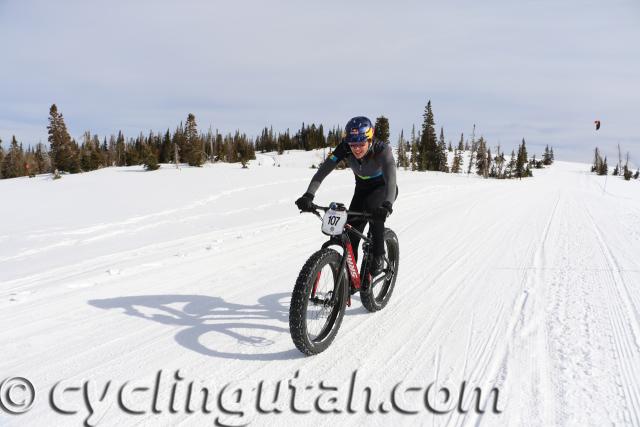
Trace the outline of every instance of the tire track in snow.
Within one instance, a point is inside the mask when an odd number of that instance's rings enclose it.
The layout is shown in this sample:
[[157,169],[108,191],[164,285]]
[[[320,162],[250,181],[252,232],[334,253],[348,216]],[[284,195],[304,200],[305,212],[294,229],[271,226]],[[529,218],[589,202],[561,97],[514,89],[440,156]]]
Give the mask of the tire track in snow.
[[617,351],[617,359],[626,401],[629,405],[627,414],[632,424],[640,426],[640,385],[638,381],[640,377],[640,348],[638,344],[638,337],[640,337],[639,318],[637,310],[633,305],[629,289],[620,272],[620,268],[611,250],[603,237],[599,227],[588,208],[583,204],[584,211],[591,222],[592,229],[597,239],[600,250],[609,268],[610,280],[605,281],[611,298],[607,305],[610,315],[609,317]]
[[[392,355],[388,365],[394,366],[393,359],[401,360],[410,351],[420,355],[432,348],[435,342],[447,342],[451,331],[458,319],[469,313],[469,309],[463,301],[459,299],[460,292],[470,290],[463,285],[473,283],[472,276],[466,276],[459,282],[448,287],[449,293],[437,307],[437,313],[434,318],[428,317],[411,336],[419,337],[423,341],[418,350],[405,346],[393,336],[382,337],[377,341],[386,343],[382,348],[389,347],[396,349]],[[466,247],[462,245],[454,245],[452,250],[442,256],[443,260],[455,260],[444,269],[440,268],[435,274],[439,277],[462,263],[470,261],[468,254],[481,253],[482,248],[494,244],[499,248],[501,243],[508,245],[515,238],[506,232],[500,223],[492,222],[487,229],[482,228],[495,242],[490,239],[486,241],[478,240],[479,247]],[[503,310],[501,304],[496,318],[488,321],[493,327],[489,333],[490,337],[489,341],[477,341],[481,349],[478,353],[469,355],[477,364],[471,368],[471,373],[486,367],[487,360],[491,359],[499,328],[504,324],[502,317]],[[417,292],[412,289],[408,290],[407,294],[399,300],[395,294],[389,306],[412,306],[412,310],[417,310],[415,295],[428,295],[429,288]],[[401,324],[404,314],[395,308],[394,312],[385,314],[385,324]],[[447,237],[455,241],[462,241],[468,232],[464,227],[460,227]],[[445,313],[450,322],[448,327],[443,328],[437,324],[439,318]],[[454,210],[463,213],[464,218],[471,212],[480,200],[472,201],[467,211]],[[426,267],[418,261],[414,270],[419,273]],[[404,271],[403,281],[408,282],[412,272]],[[405,376],[409,374],[414,368],[405,369]],[[407,264],[407,255],[402,255],[403,263]],[[438,335],[435,340],[429,339],[433,333]],[[474,299],[468,292],[465,299]],[[468,205],[469,201],[464,200],[460,205]],[[423,217],[415,222],[423,222],[427,220]],[[414,286],[414,290],[418,290],[419,286]],[[383,314],[382,313],[376,313],[376,317]],[[395,340],[390,344],[389,339]],[[486,198],[486,193],[481,196]],[[414,236],[419,239],[420,235]],[[377,348],[374,352],[379,353]],[[436,260],[435,265],[439,265]]]
[[[463,362],[465,373],[462,379],[474,384],[480,384],[486,381],[488,367],[492,365],[492,361],[496,358],[496,349],[499,345],[502,331],[504,326],[509,323],[504,305],[505,300],[499,300],[497,307],[482,318],[474,315],[473,322],[484,325],[492,325],[488,332],[486,329],[476,329],[472,322],[469,326],[470,334],[468,338],[469,342]],[[487,234],[494,236],[495,241],[486,240],[484,246],[491,247],[509,247],[517,242],[519,235],[516,230],[506,229],[500,224],[498,224],[502,232],[492,232]],[[451,414],[447,424],[464,424],[467,416],[456,413]],[[473,288],[478,294],[467,293],[465,299],[475,301],[484,299],[482,291],[486,293],[486,289],[480,290]],[[460,303],[461,315],[470,309],[476,313],[480,307],[466,307]],[[534,242],[532,241],[529,246],[524,259],[530,259]],[[471,407],[472,403],[470,398],[464,402],[465,407]],[[483,336],[473,337],[474,332],[483,332]],[[524,272],[525,268],[521,266],[520,270]],[[502,195],[508,200],[509,195]],[[471,360],[474,364],[468,364]],[[473,253],[473,249],[468,250]],[[521,300],[521,304],[525,303]],[[482,249],[482,246],[477,249]]]
[[[505,336],[494,351],[483,373],[483,383],[504,390],[503,386],[508,384],[509,378],[508,374],[510,360],[509,356],[517,347],[515,342],[524,327],[528,327],[529,318],[533,322],[538,322],[535,328],[540,326],[539,316],[533,311],[535,304],[530,301],[532,291],[538,292],[544,284],[539,282],[539,268],[543,269],[545,265],[536,265],[544,261],[544,247],[561,197],[558,193],[548,216],[539,240],[532,239],[529,244],[521,267],[522,275],[519,287],[521,292],[509,317]],[[534,350],[530,350],[528,355],[532,368],[532,378],[540,378],[541,367]],[[463,423],[467,421],[477,426],[483,421],[483,415],[474,412],[465,414]],[[525,346],[530,349],[535,347],[532,336],[530,333],[525,339]],[[538,416],[537,420],[544,424],[539,414],[534,413],[530,416],[534,417]],[[534,388],[533,393],[534,398],[540,400]],[[543,418],[547,418],[549,411],[545,410]],[[536,267],[533,271],[528,267],[532,264]],[[531,406],[535,406],[535,402],[531,402]]]
[[[577,399],[584,400],[585,405],[589,405],[590,391],[584,388],[584,378],[591,376],[592,357],[590,350],[595,346],[590,331],[590,324],[594,322],[593,311],[590,300],[592,290],[588,287],[589,282],[580,270],[574,271],[582,276],[582,280],[577,280],[569,275],[567,269],[559,268],[550,271],[551,275],[546,281],[548,288],[545,306],[538,309],[546,312],[545,332],[552,375],[551,386],[546,390],[553,391],[555,407],[555,425],[566,425],[571,421],[580,424],[583,420],[572,404]],[[584,225],[575,215],[580,213],[570,197],[564,200],[566,206],[558,228],[557,241],[555,247],[558,251],[556,262],[560,263],[570,261],[583,266],[585,256],[580,252],[585,246],[585,242],[579,242]]]
[[[201,250],[208,242],[234,238],[249,228],[244,225],[235,227],[215,230],[197,235],[164,241],[124,251],[120,251],[86,260],[73,264],[48,270],[22,278],[2,282],[3,292],[17,292],[34,285],[40,286],[50,283],[71,280],[76,280],[76,276],[85,275],[93,271],[98,276],[102,276],[105,270],[122,262],[130,263],[132,259],[136,258],[135,264],[143,264],[149,262],[162,262],[157,258],[157,254],[165,254],[165,259],[173,259],[175,249],[186,253],[190,250]],[[282,228],[299,222],[299,218],[295,217],[282,220],[268,221],[250,226],[251,233],[256,234]]]
[[[421,289],[422,281],[410,279],[424,270],[425,266],[419,262],[413,262],[414,267],[408,270],[405,266],[396,286],[402,288],[402,282],[416,283],[400,298],[395,291],[389,306],[384,310],[374,314],[364,322],[360,322],[356,328],[347,328],[346,334],[342,329],[332,347],[337,346],[344,340],[348,342],[366,342],[371,343],[365,351],[379,355],[384,362],[383,366],[378,363],[371,367],[371,360],[367,362],[368,369],[374,373],[368,378],[376,380],[375,373],[386,367],[391,367],[407,376],[416,369],[421,370],[420,366],[397,363],[407,358],[407,353],[418,354],[423,361],[434,348],[436,342],[447,342],[452,330],[457,324],[457,320],[469,313],[469,309],[460,297],[467,288],[463,285],[473,283],[470,275],[458,282],[447,287],[448,294],[443,296],[440,290],[439,299],[444,302],[436,306],[436,315],[431,312],[411,335],[419,339],[421,343],[418,349],[404,342],[404,334],[388,334],[402,325],[407,312],[397,307],[410,307],[413,312],[426,308],[421,299],[416,299],[416,295],[426,295],[425,301],[429,301],[427,289]],[[503,309],[501,304],[496,319],[486,322],[493,325],[489,340],[478,340],[475,347],[483,357],[468,356],[477,361],[472,372],[486,367],[486,360],[491,359],[502,321]],[[462,245],[456,245],[446,254],[442,254],[440,259],[445,260],[455,259],[453,263],[447,263],[444,271],[441,266],[435,273],[439,277],[469,259],[463,255],[471,253],[480,254],[484,244],[491,246],[492,242],[485,242],[478,240],[479,247],[466,247]],[[494,243],[505,242],[504,235],[505,231],[500,232],[501,224],[492,222],[489,228],[483,230],[487,236],[492,236]],[[451,231],[448,237],[462,239],[469,231],[463,227]],[[401,255],[402,262],[406,267],[412,257],[407,255],[405,250]],[[449,323],[443,326],[438,321],[446,312]],[[472,203],[468,211],[459,210],[466,216],[476,203]],[[424,216],[415,222],[426,222]],[[348,357],[362,358],[357,353]],[[461,205],[466,205],[469,201],[462,201]],[[415,251],[411,254],[419,255],[419,251]],[[430,210],[430,214],[438,215]],[[507,237],[506,242],[512,241]],[[439,265],[437,259],[434,264]]]
[[[403,310],[392,309],[392,304],[398,304],[398,295],[396,294],[389,306],[384,310],[375,314],[366,313],[367,318],[353,326],[348,325],[344,322],[336,340],[332,345],[331,353],[339,353],[358,366],[367,365],[367,372],[372,372],[369,377],[364,377],[361,370],[359,377],[364,379],[370,379],[378,369],[371,366],[371,361],[367,359],[369,353],[384,354],[391,350],[395,353],[405,351],[402,345],[402,339],[395,345],[382,340],[382,337],[389,338],[385,333],[401,324],[405,314]],[[313,359],[306,358],[296,363],[296,368],[300,369],[310,364],[315,372],[322,372],[326,375],[339,374],[346,366],[335,365],[335,359],[326,353],[315,356]],[[455,248],[460,255],[466,250],[463,246]],[[404,268],[405,281],[408,281],[407,276],[411,271]],[[401,255],[404,265],[407,265],[407,255]],[[452,292],[457,293],[461,291],[461,287],[453,287]],[[426,326],[435,327],[435,322],[425,322]],[[416,263],[415,270],[422,270],[420,263]],[[354,348],[354,343],[368,343],[361,348],[358,344]],[[411,300],[412,296],[409,291],[405,297]],[[460,261],[464,258],[460,256],[455,258]],[[417,282],[415,287],[420,287],[421,283]],[[465,230],[460,230],[460,235],[464,234]],[[444,312],[446,304],[440,308]],[[448,269],[454,268],[451,264]],[[385,320],[380,323],[381,317]]]
[[[57,237],[64,237],[61,241],[56,242],[35,248],[28,249],[9,256],[0,257],[0,263],[19,259],[47,252],[62,246],[78,245],[106,238],[114,237],[124,234],[148,229],[184,220],[184,217],[164,219],[170,216],[181,215],[185,213],[217,201],[221,198],[273,186],[279,186],[296,182],[306,181],[306,179],[299,178],[295,179],[263,183],[257,185],[240,187],[222,191],[180,207],[131,217],[121,221],[99,224],[76,229],[48,232],[44,231],[30,234],[26,239],[49,239]],[[203,215],[195,215],[191,219],[198,219]],[[89,236],[84,238],[79,238],[74,236]],[[131,225],[138,225],[132,230]],[[159,219],[158,221],[150,222],[147,221]],[[248,207],[242,210],[250,210]]]

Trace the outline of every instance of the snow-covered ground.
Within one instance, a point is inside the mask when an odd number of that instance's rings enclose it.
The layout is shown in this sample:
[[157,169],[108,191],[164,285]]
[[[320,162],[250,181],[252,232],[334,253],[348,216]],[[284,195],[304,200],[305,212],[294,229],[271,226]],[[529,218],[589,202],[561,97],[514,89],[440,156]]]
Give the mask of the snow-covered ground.
[[[48,176],[0,181],[0,350],[0,379],[19,376],[32,382],[36,397],[30,412],[10,416],[0,406],[0,425],[144,425],[362,425],[640,425],[640,182],[608,178],[588,174],[589,165],[559,162],[525,180],[484,180],[474,176],[399,171],[399,197],[388,223],[399,235],[401,259],[396,289],[387,308],[373,315],[365,311],[356,296],[331,347],[320,355],[305,358],[293,347],[288,328],[288,299],[301,265],[325,240],[316,217],[299,214],[293,203],[304,191],[323,153],[292,152],[281,155],[259,155],[248,170],[227,163],[178,170],[168,164],[150,174],[137,167],[105,169],[52,181]],[[351,171],[332,172],[316,195],[317,202],[349,201],[354,184]],[[4,382],[0,394],[5,406],[29,398],[29,389]],[[483,415],[473,410],[473,394],[466,390],[459,408],[455,408],[463,381],[482,390]],[[281,387],[278,403],[254,402],[259,385],[273,397],[278,380],[294,379]],[[365,412],[365,385],[374,388],[373,415]],[[425,389],[435,382],[430,392],[446,387],[453,393],[446,406],[444,392],[425,398]],[[202,406],[202,386],[212,389],[206,412]],[[426,401],[447,413],[438,415],[426,409]],[[497,414],[491,411],[496,394],[488,393],[497,387]]]

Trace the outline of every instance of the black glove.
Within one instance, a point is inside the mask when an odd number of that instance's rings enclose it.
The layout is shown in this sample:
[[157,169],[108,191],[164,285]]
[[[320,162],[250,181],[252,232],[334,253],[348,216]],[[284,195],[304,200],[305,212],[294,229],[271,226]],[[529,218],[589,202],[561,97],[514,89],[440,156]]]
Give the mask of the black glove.
[[380,206],[374,210],[373,215],[374,219],[384,221],[393,211],[391,203],[387,201],[384,201],[381,206]]
[[310,193],[305,193],[304,195],[297,199],[295,203],[300,210],[304,212],[311,212],[314,210],[312,200],[313,202],[314,195]]

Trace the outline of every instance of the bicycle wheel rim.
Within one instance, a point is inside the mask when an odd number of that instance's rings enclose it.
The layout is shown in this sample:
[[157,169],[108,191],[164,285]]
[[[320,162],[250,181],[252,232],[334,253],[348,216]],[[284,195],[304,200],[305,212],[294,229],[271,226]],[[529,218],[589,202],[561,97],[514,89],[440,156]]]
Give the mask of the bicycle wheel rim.
[[309,289],[309,295],[305,315],[305,323],[308,340],[315,343],[321,342],[329,335],[334,326],[340,311],[341,299],[342,297],[340,293],[336,282],[337,274],[330,264],[325,264],[316,274],[314,280]]
[[387,239],[385,242],[388,264],[385,260],[384,270],[392,269],[386,273],[387,277],[372,287],[372,293],[375,301],[378,303],[382,302],[385,298],[388,292],[396,274],[397,258],[397,254],[392,242]]

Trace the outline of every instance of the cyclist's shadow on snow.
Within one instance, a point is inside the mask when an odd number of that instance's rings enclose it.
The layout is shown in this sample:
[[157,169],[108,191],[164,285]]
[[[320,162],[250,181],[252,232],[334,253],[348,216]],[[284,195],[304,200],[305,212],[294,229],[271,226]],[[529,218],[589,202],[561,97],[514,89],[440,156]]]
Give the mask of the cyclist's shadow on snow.
[[[288,350],[272,353],[263,351],[279,341],[284,340],[291,344],[288,325],[288,307],[282,304],[281,300],[290,296],[289,292],[262,296],[255,305],[245,305],[226,302],[222,298],[198,295],[159,295],[131,296],[87,301],[93,306],[104,309],[121,309],[128,315],[142,318],[164,324],[184,327],[175,336],[176,342],[189,349],[205,355],[224,358],[246,360],[272,360],[293,359],[303,357],[293,346]],[[239,346],[247,350],[242,352],[233,352]],[[273,326],[273,319],[284,326]]]

